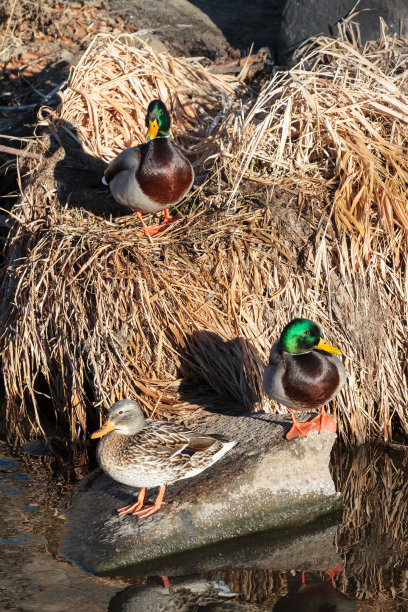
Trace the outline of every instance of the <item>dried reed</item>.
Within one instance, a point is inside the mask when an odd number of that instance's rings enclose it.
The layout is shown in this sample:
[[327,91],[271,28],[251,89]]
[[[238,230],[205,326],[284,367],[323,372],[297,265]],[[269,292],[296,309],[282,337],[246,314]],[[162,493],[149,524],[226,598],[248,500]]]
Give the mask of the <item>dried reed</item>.
[[[97,410],[124,396],[138,397],[148,415],[187,415],[199,404],[215,408],[275,409],[262,392],[261,374],[271,346],[284,324],[297,315],[318,321],[330,340],[342,349],[350,381],[335,406],[340,434],[347,441],[391,436],[393,426],[408,433],[406,371],[406,282],[405,278],[406,222],[406,75],[407,54],[398,41],[386,38],[358,50],[346,42],[318,37],[306,50],[308,58],[288,73],[276,75],[255,101],[241,83],[209,72],[196,60],[175,59],[135,44],[136,37],[98,37],[71,76],[59,115],[46,119],[61,147],[56,151],[50,146],[46,163],[28,162],[31,175],[13,212],[15,223],[10,233],[2,279],[1,344],[10,433],[19,441],[27,434],[23,426],[29,419],[35,432],[45,434],[46,418],[59,428],[69,426],[73,449],[84,444],[88,427],[96,425]],[[108,160],[123,148],[143,139],[145,107],[151,98],[162,97],[172,110],[174,138],[193,155],[199,186],[179,208],[184,220],[149,244],[133,215],[109,218],[82,210],[85,192],[73,190],[68,203],[59,199],[56,168],[79,141],[87,155]],[[46,415],[39,392],[45,388],[53,410]],[[107,198],[100,189],[88,187],[87,196]],[[91,180],[99,185],[100,174]],[[84,172],[73,179],[81,182]]]
[[[175,58],[167,53],[158,53],[135,35],[125,36],[99,35],[93,41],[71,75],[69,85],[62,94],[62,116],[66,130],[69,123],[76,131],[70,134],[83,146],[85,151],[102,159],[109,161],[125,148],[144,141],[146,132],[145,119],[146,108],[152,99],[159,98],[164,101],[173,118],[172,137],[187,154],[191,155],[194,145],[209,137],[222,116],[222,99],[226,101],[238,90],[248,93],[241,82],[236,77],[215,74],[204,67],[198,58]],[[203,166],[204,158],[197,158],[196,163],[197,167]]]

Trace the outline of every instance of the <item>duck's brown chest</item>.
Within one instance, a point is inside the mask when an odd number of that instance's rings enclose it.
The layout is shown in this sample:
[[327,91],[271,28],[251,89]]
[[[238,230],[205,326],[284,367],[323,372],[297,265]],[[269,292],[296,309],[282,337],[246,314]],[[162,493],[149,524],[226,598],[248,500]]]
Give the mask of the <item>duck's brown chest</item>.
[[194,177],[193,169],[190,163],[182,154],[171,142],[169,138],[157,138],[141,148],[141,160],[136,174],[138,183],[141,189],[146,196],[156,203],[169,205],[177,203],[184,197],[191,187]]
[[320,407],[331,399],[339,390],[340,380],[339,372],[334,361],[329,357],[316,351],[312,351],[308,353],[297,355],[292,355],[287,359],[284,373],[282,379],[282,383],[285,393],[290,400],[299,404],[299,409],[312,409]]

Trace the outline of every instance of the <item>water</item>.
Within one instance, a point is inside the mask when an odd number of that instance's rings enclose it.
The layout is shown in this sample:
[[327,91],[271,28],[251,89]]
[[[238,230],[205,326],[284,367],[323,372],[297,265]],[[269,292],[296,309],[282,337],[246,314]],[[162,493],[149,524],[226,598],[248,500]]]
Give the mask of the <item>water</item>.
[[[293,612],[408,611],[408,455],[402,452],[390,454],[379,448],[362,447],[353,450],[335,449],[332,461],[333,478],[342,494],[344,505],[343,512],[306,527],[298,534],[279,534],[284,569],[267,567],[269,556],[261,554],[278,538],[276,534],[259,534],[158,562],[149,568],[150,577],[143,574],[143,568],[129,568],[118,577],[96,577],[85,573],[60,554],[60,533],[64,526],[64,509],[54,492],[55,486],[41,485],[32,478],[0,447],[0,610],[62,612],[80,606],[83,611],[131,612],[140,610],[144,612],[203,610],[218,612],[223,610],[242,611],[268,610]],[[295,561],[304,557],[306,540],[312,546],[310,555],[322,560],[322,566],[302,572]],[[245,567],[242,550],[255,560],[250,567]],[[165,588],[161,575],[169,572],[170,588]],[[291,544],[284,543],[291,535]]]

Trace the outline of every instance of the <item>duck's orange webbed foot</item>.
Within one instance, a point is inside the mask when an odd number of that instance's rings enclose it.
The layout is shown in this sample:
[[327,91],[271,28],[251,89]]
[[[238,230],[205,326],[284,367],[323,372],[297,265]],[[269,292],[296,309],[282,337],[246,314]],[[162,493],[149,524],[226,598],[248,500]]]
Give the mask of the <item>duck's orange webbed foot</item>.
[[336,576],[340,574],[344,571],[344,567],[343,565],[339,565],[334,568],[331,568],[321,571],[328,572],[331,578],[331,582],[334,582]]
[[327,431],[335,433],[337,429],[337,425],[335,421],[326,413],[323,406],[322,406],[320,414],[313,418],[310,422],[315,429],[320,432],[323,431]]
[[142,488],[139,494],[137,502],[133,504],[120,508],[117,510],[118,514],[123,515],[130,514],[134,514],[143,509],[146,490],[146,486]]
[[174,216],[170,215],[169,210],[170,209],[165,209],[161,224],[161,225],[165,224],[166,225],[170,224],[182,219],[182,217]]
[[142,509],[132,513],[140,518],[145,518],[159,511],[164,504],[163,499],[165,491],[166,486],[159,486],[159,493],[154,503],[151,507],[143,508]]
[[296,418],[293,410],[290,410],[292,417],[293,424],[292,427],[286,436],[286,439],[291,439],[300,436],[304,436],[308,434],[315,425],[311,421],[300,423]]
[[170,588],[171,584],[169,579],[168,576],[162,575],[161,578],[162,579],[164,588]]
[[163,231],[167,228],[167,226],[181,219],[181,217],[170,216],[168,209],[165,209],[163,219],[159,225],[150,227],[146,225],[146,224],[142,218],[142,214],[139,212],[137,212],[137,216],[141,222],[145,235],[149,237],[154,236]]

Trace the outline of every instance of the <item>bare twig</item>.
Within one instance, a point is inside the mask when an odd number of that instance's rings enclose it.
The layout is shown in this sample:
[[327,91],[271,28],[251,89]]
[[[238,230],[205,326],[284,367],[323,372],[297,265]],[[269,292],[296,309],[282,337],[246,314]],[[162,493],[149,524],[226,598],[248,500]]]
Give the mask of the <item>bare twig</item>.
[[27,157],[33,159],[42,159],[42,155],[28,151],[27,151],[23,149],[22,150],[11,147],[9,147],[4,145],[0,145],[0,152],[2,152],[20,156]]

